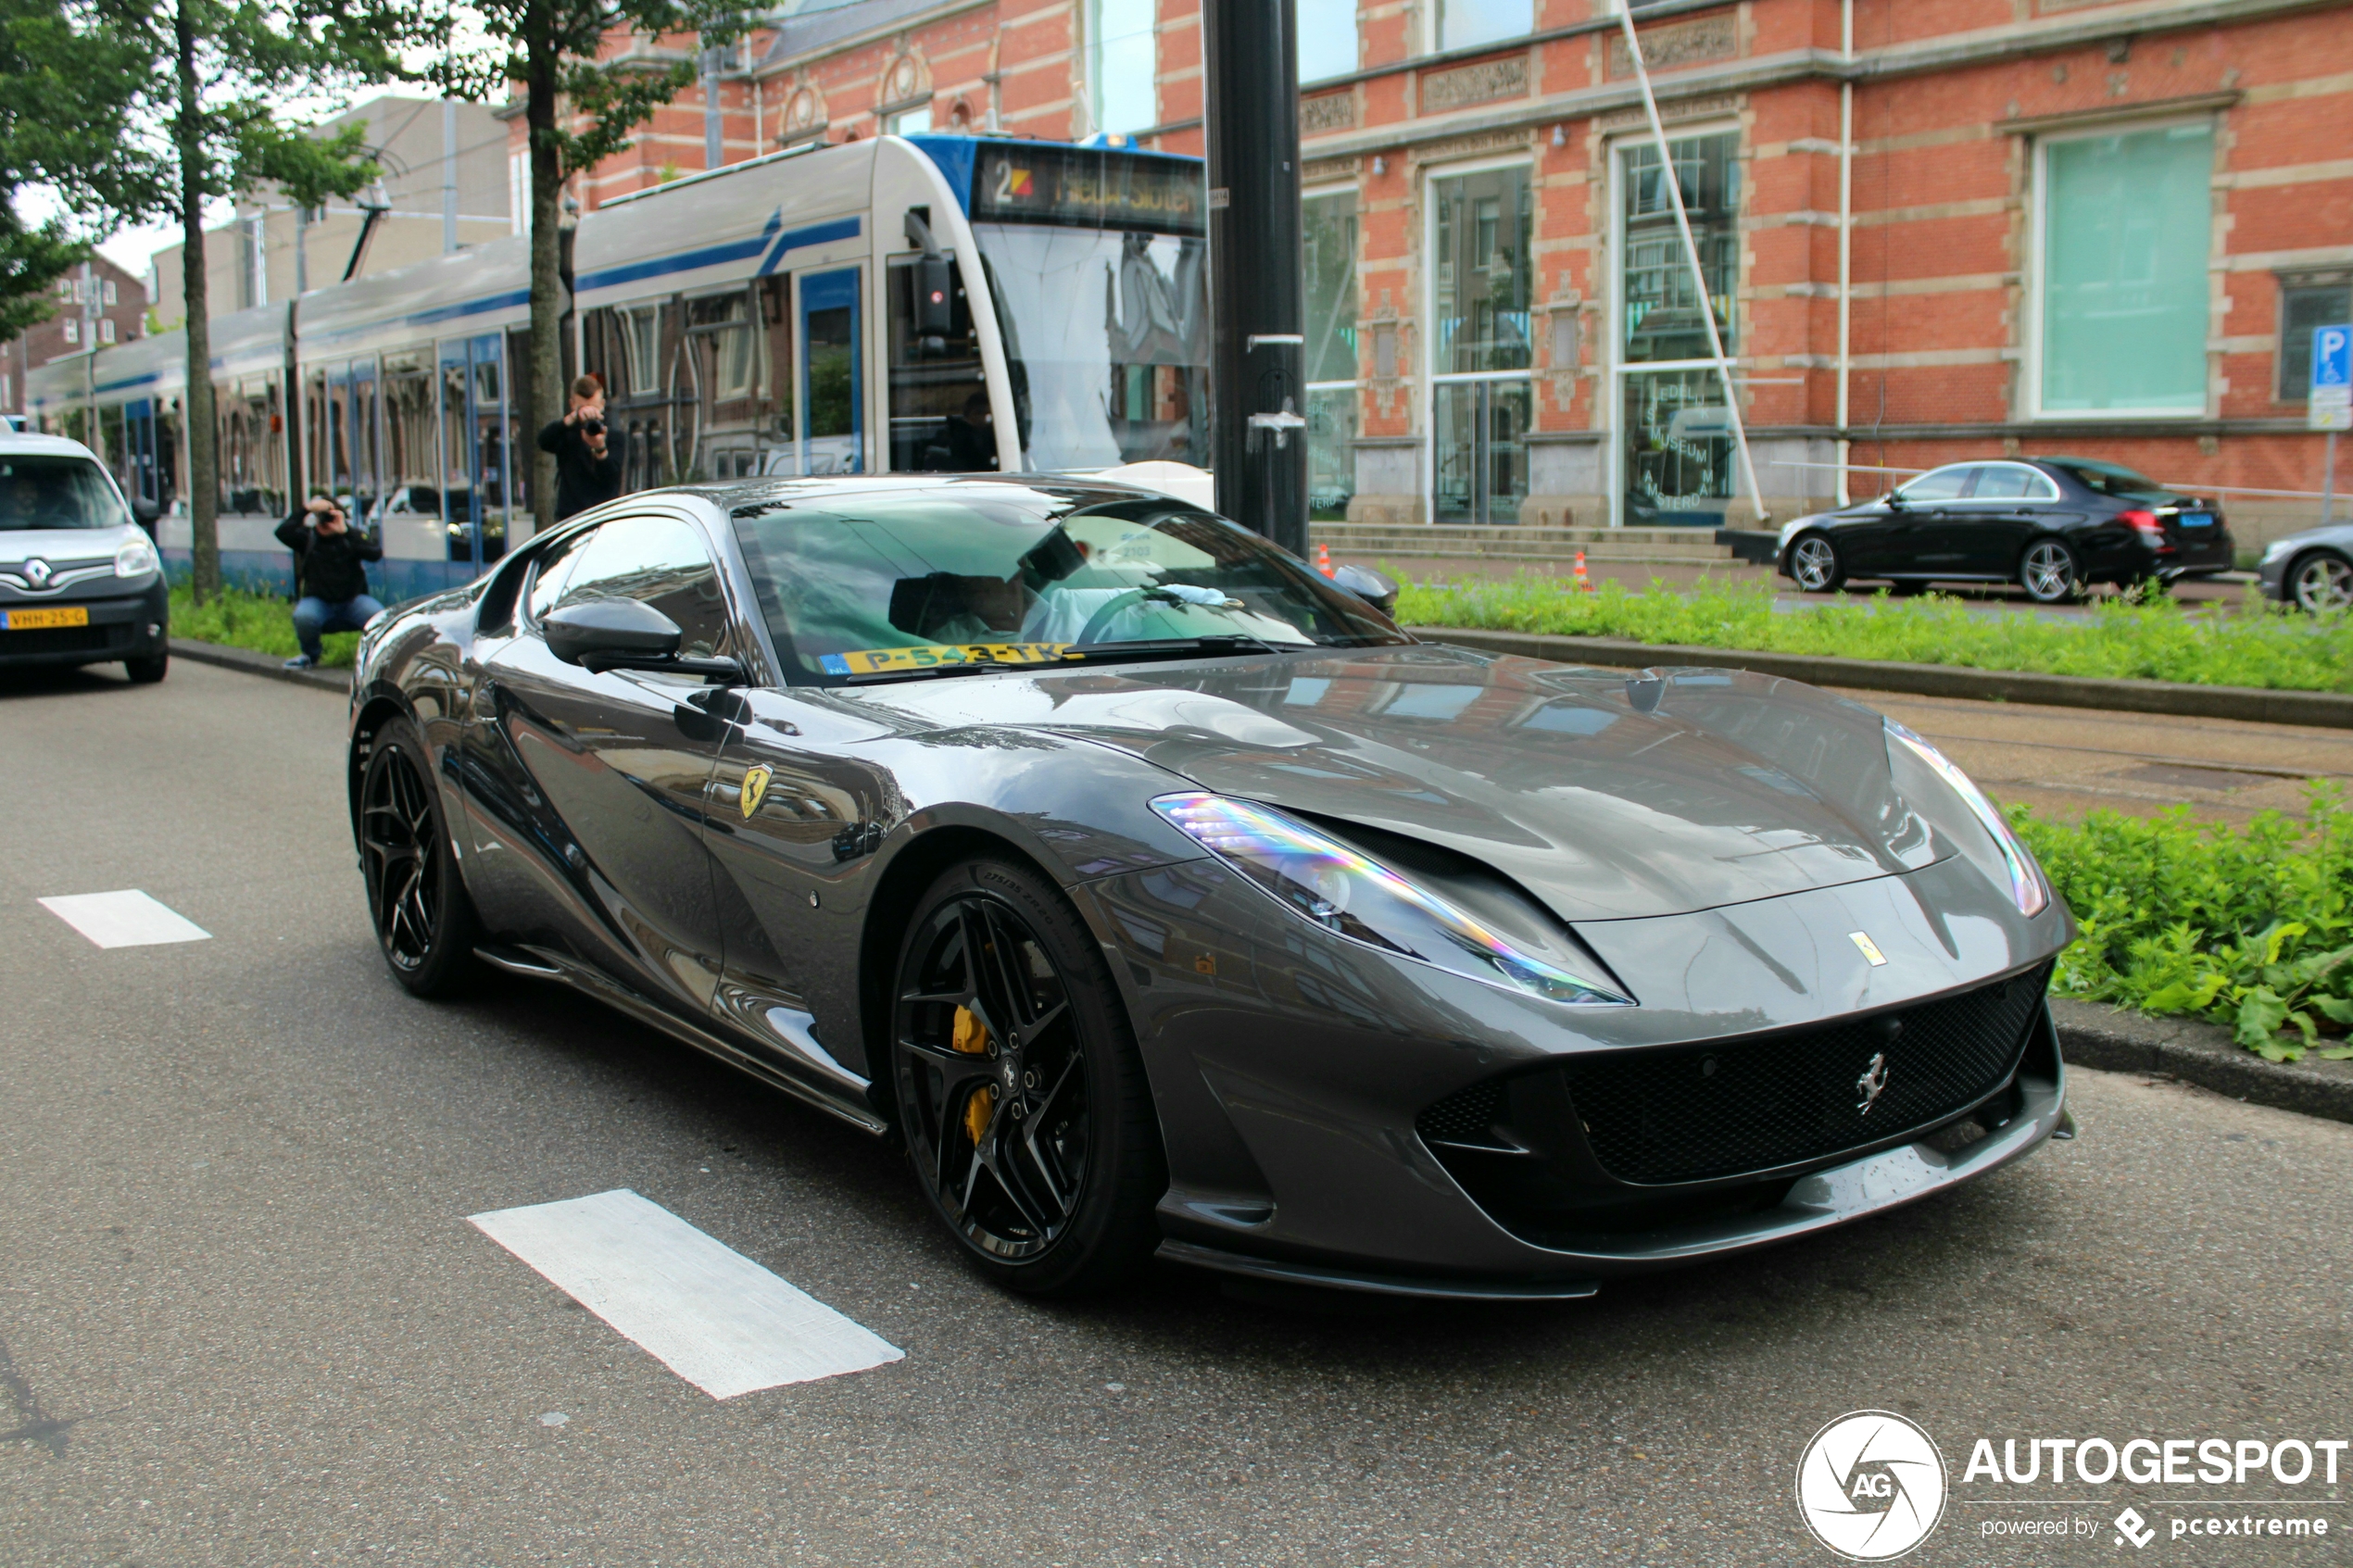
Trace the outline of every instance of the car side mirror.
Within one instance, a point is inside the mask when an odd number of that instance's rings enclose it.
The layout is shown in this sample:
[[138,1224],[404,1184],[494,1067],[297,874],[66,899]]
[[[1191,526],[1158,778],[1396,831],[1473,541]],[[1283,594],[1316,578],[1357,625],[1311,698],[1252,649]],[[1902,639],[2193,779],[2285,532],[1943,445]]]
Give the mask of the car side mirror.
[[743,664],[732,658],[693,659],[678,657],[684,633],[669,617],[642,601],[630,598],[594,598],[560,605],[542,619],[540,626],[551,651],[560,659],[597,673],[623,669],[697,676],[728,684],[741,684],[748,678]]
[[661,611],[638,599],[620,597],[585,599],[559,606],[541,621],[547,646],[560,660],[584,666],[601,656],[656,660],[675,658],[684,637],[679,626]]
[[162,508],[157,502],[144,496],[134,496],[132,500],[132,508],[134,519],[143,527],[152,532],[162,514]]
[[1350,563],[1338,566],[1330,580],[1334,584],[1365,601],[1386,617],[1393,618],[1401,586],[1381,572],[1361,565]]
[[1909,504],[1900,489],[1889,491],[1883,498],[1886,506],[1892,509],[1902,509]]

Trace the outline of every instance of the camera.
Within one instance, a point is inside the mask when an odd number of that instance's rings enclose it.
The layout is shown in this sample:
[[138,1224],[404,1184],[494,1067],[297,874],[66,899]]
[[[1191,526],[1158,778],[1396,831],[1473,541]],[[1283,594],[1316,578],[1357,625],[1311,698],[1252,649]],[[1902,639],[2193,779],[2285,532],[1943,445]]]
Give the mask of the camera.
[[578,427],[584,437],[592,437],[605,433],[606,428],[605,421],[600,418],[592,416],[584,418],[579,422]]

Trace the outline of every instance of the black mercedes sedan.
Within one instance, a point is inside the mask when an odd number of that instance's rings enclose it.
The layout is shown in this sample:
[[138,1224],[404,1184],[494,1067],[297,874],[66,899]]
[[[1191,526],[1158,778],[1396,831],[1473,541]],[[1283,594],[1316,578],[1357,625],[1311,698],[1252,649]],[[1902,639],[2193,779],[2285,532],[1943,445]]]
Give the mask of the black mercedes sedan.
[[570,985],[867,1132],[899,1140],[931,1210],[975,1266],[1014,1289],[1069,1294],[1129,1281],[1151,1257],[1292,1284],[1474,1298],[1579,1297],[1605,1277],[1759,1247],[1919,1199],[2026,1155],[2061,1124],[2064,1073],[2044,992],[2071,921],[2001,815],[1931,743],[1859,705],[1801,684],[1713,670],[1602,671],[1417,643],[1375,608],[1239,527],[1164,495],[1037,475],[749,481],[629,495],[531,541],[474,583],[381,617],[363,636],[350,709],[348,795],[372,919],[394,977],[429,997],[486,972]]
[[1900,592],[1916,592],[1935,583],[2016,583],[2037,603],[2066,603],[2090,583],[2158,584],[2219,573],[2233,566],[2233,545],[2223,516],[2213,501],[2174,492],[2128,469],[2086,458],[2056,457],[1955,463],[1918,475],[1881,496],[1837,510],[1799,518],[1781,529],[1778,570],[1807,592],[1834,592],[1850,580],[1887,581]]

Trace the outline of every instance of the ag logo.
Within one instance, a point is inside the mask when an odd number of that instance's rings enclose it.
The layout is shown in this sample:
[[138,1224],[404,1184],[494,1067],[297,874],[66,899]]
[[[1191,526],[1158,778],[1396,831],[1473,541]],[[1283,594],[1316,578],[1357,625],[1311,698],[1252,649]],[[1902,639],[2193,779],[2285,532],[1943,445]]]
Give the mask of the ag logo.
[[1815,1537],[1832,1551],[1855,1561],[1876,1562],[1900,1557],[1923,1541],[1938,1524],[1945,1502],[1946,1476],[1941,1454],[1923,1429],[1893,1411],[1862,1411],[1841,1417],[1816,1433],[1801,1458],[1795,1493],[1802,1515]]
[[749,819],[759,808],[773,776],[773,770],[765,765],[756,765],[746,771],[739,789],[739,804],[743,817]]

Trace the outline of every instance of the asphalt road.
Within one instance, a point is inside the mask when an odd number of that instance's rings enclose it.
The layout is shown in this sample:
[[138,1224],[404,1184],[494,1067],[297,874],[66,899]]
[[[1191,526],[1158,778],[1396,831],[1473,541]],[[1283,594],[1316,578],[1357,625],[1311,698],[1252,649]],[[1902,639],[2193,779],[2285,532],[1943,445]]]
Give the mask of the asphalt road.
[[[2151,1562],[2342,1562],[2353,1461],[2336,1486],[2012,1487],[1961,1477],[1977,1437],[2350,1438],[2353,1129],[2125,1076],[2075,1075],[2080,1136],[1965,1190],[1808,1243],[1541,1308],[1356,1312],[1227,1298],[1212,1281],[1171,1272],[1133,1299],[1066,1308],[1012,1299],[977,1282],[936,1235],[891,1152],[562,992],[501,980],[458,1006],[414,1003],[384,976],[365,922],[339,787],[341,704],[333,695],[183,663],[162,687],[129,688],[112,672],[0,684],[0,1563],[557,1563],[1829,1564],[1791,1500],[1799,1451],[1824,1422],[1861,1407],[1905,1411],[1942,1446],[1955,1499],[1915,1563],[2136,1561],[2106,1523],[2129,1499],[2163,1529],[2185,1498],[2333,1522],[2334,1537],[2156,1541]],[[472,1212],[630,1186],[904,1348],[902,1361],[718,1402],[687,1385],[466,1224]],[[35,902],[36,897],[140,887],[212,933],[208,941],[100,950]],[[2099,1525],[2081,1539],[1988,1538],[1988,1524],[2076,1515]]]

